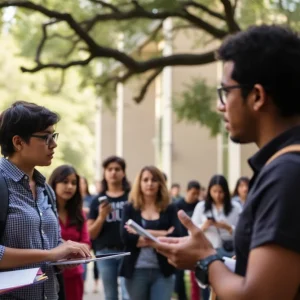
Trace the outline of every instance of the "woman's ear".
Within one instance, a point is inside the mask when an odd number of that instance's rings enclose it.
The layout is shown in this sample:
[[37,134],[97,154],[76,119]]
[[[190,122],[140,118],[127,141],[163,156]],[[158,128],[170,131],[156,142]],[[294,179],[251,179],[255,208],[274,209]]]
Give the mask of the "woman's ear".
[[23,144],[24,142],[20,136],[16,135],[15,136],[14,135],[12,139],[12,143],[14,147],[14,148],[17,152],[21,151],[23,148]]

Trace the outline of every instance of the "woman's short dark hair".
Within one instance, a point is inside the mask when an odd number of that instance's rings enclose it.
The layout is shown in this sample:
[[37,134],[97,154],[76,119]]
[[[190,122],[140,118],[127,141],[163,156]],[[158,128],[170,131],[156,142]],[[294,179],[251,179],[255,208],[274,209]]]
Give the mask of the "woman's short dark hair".
[[270,26],[264,25],[251,27],[247,30],[228,37],[223,43],[218,52],[218,58],[226,62],[231,60],[234,64],[232,78],[240,84],[247,86],[241,90],[245,99],[255,84],[260,84],[264,87],[266,92],[271,98],[281,115],[286,117],[300,114],[300,86],[299,82],[300,74],[300,39],[298,34],[287,28],[275,25]]
[[205,201],[205,212],[213,210],[212,209],[213,199],[210,192],[212,187],[215,185],[219,185],[222,189],[224,194],[224,201],[223,205],[224,209],[224,213],[227,217],[228,216],[232,209],[232,205],[231,200],[230,193],[227,180],[226,179],[223,175],[214,175],[210,180],[207,192],[207,197]]
[[[121,168],[125,174],[124,179],[123,177],[122,183],[123,191],[125,192],[129,192],[130,190],[130,184],[127,179],[126,174],[126,163],[124,159],[118,156],[110,156],[103,161],[102,166],[104,170],[112,163],[117,163]],[[104,175],[103,173],[103,178],[101,182],[101,193],[103,193],[107,191],[108,189],[108,185]]]
[[243,176],[239,178],[236,183],[235,190],[234,188],[233,196],[239,196],[238,191],[238,189],[241,183],[246,183],[248,186],[250,181],[248,177]]
[[[55,192],[57,183],[62,183],[70,174],[75,174],[76,178],[76,191],[74,195],[66,204],[66,208],[70,222],[70,225],[75,225],[80,232],[84,223],[84,218],[82,213],[83,201],[80,192],[79,183],[80,178],[74,167],[67,165],[61,165],[54,170],[50,177],[48,182]],[[59,206],[57,202],[58,212],[59,210]]]
[[0,118],[0,141],[1,151],[2,155],[6,157],[12,155],[15,151],[12,140],[13,137],[17,135],[21,137],[26,143],[29,141],[30,137],[33,133],[43,131],[48,127],[56,124],[59,120],[59,116],[55,113],[44,107],[36,104],[23,101],[17,101],[10,107],[1,113]]

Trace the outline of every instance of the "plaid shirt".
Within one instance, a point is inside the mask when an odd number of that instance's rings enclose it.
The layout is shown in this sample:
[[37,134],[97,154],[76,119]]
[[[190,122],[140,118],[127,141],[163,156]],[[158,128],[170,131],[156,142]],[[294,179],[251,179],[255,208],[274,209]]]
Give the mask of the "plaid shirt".
[[[2,245],[0,245],[0,261],[2,258],[6,247],[22,249],[51,249],[57,247],[61,241],[59,225],[58,221],[51,207],[48,203],[48,197],[44,194],[45,186],[45,177],[35,169],[34,174],[34,178],[36,182],[37,199],[35,201],[30,189],[28,176],[5,158],[0,158],[0,171],[3,175],[6,181],[9,191],[9,206],[7,220]],[[54,300],[58,299],[58,284],[54,269],[45,262],[26,266],[17,269],[40,267],[45,272],[49,279],[43,283],[25,287],[4,295],[0,296],[0,300],[38,300],[43,299]]]

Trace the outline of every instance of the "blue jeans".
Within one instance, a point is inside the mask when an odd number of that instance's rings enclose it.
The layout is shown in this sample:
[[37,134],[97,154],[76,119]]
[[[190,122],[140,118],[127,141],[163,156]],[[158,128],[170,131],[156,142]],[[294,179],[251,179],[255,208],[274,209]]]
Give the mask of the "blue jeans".
[[[97,261],[98,270],[101,272],[101,276],[103,283],[104,288],[105,300],[118,300],[119,295],[118,290],[118,274],[121,262],[121,258],[102,260]],[[125,281],[123,277],[120,277],[120,285],[122,297],[122,300],[130,300],[125,286]],[[108,249],[104,249],[96,252],[96,255],[112,253],[120,252],[119,251],[115,251]]]
[[131,300],[170,300],[172,296],[174,285],[174,276],[164,277],[159,269],[135,269],[133,277],[129,279],[125,278],[126,287]]

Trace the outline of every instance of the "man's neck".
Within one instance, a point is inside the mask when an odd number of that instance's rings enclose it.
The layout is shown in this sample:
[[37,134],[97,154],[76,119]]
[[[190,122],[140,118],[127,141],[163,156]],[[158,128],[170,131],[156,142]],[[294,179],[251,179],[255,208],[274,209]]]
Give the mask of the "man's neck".
[[185,202],[189,204],[193,204],[199,201],[197,200],[186,198],[184,198]]
[[284,119],[278,120],[279,121],[273,123],[269,122],[268,124],[263,124],[263,126],[260,126],[261,130],[260,129],[259,135],[255,142],[259,148],[261,148],[278,136],[288,130],[294,128],[292,127],[300,126],[300,117],[293,117],[295,118],[290,118],[287,120],[282,120]]

